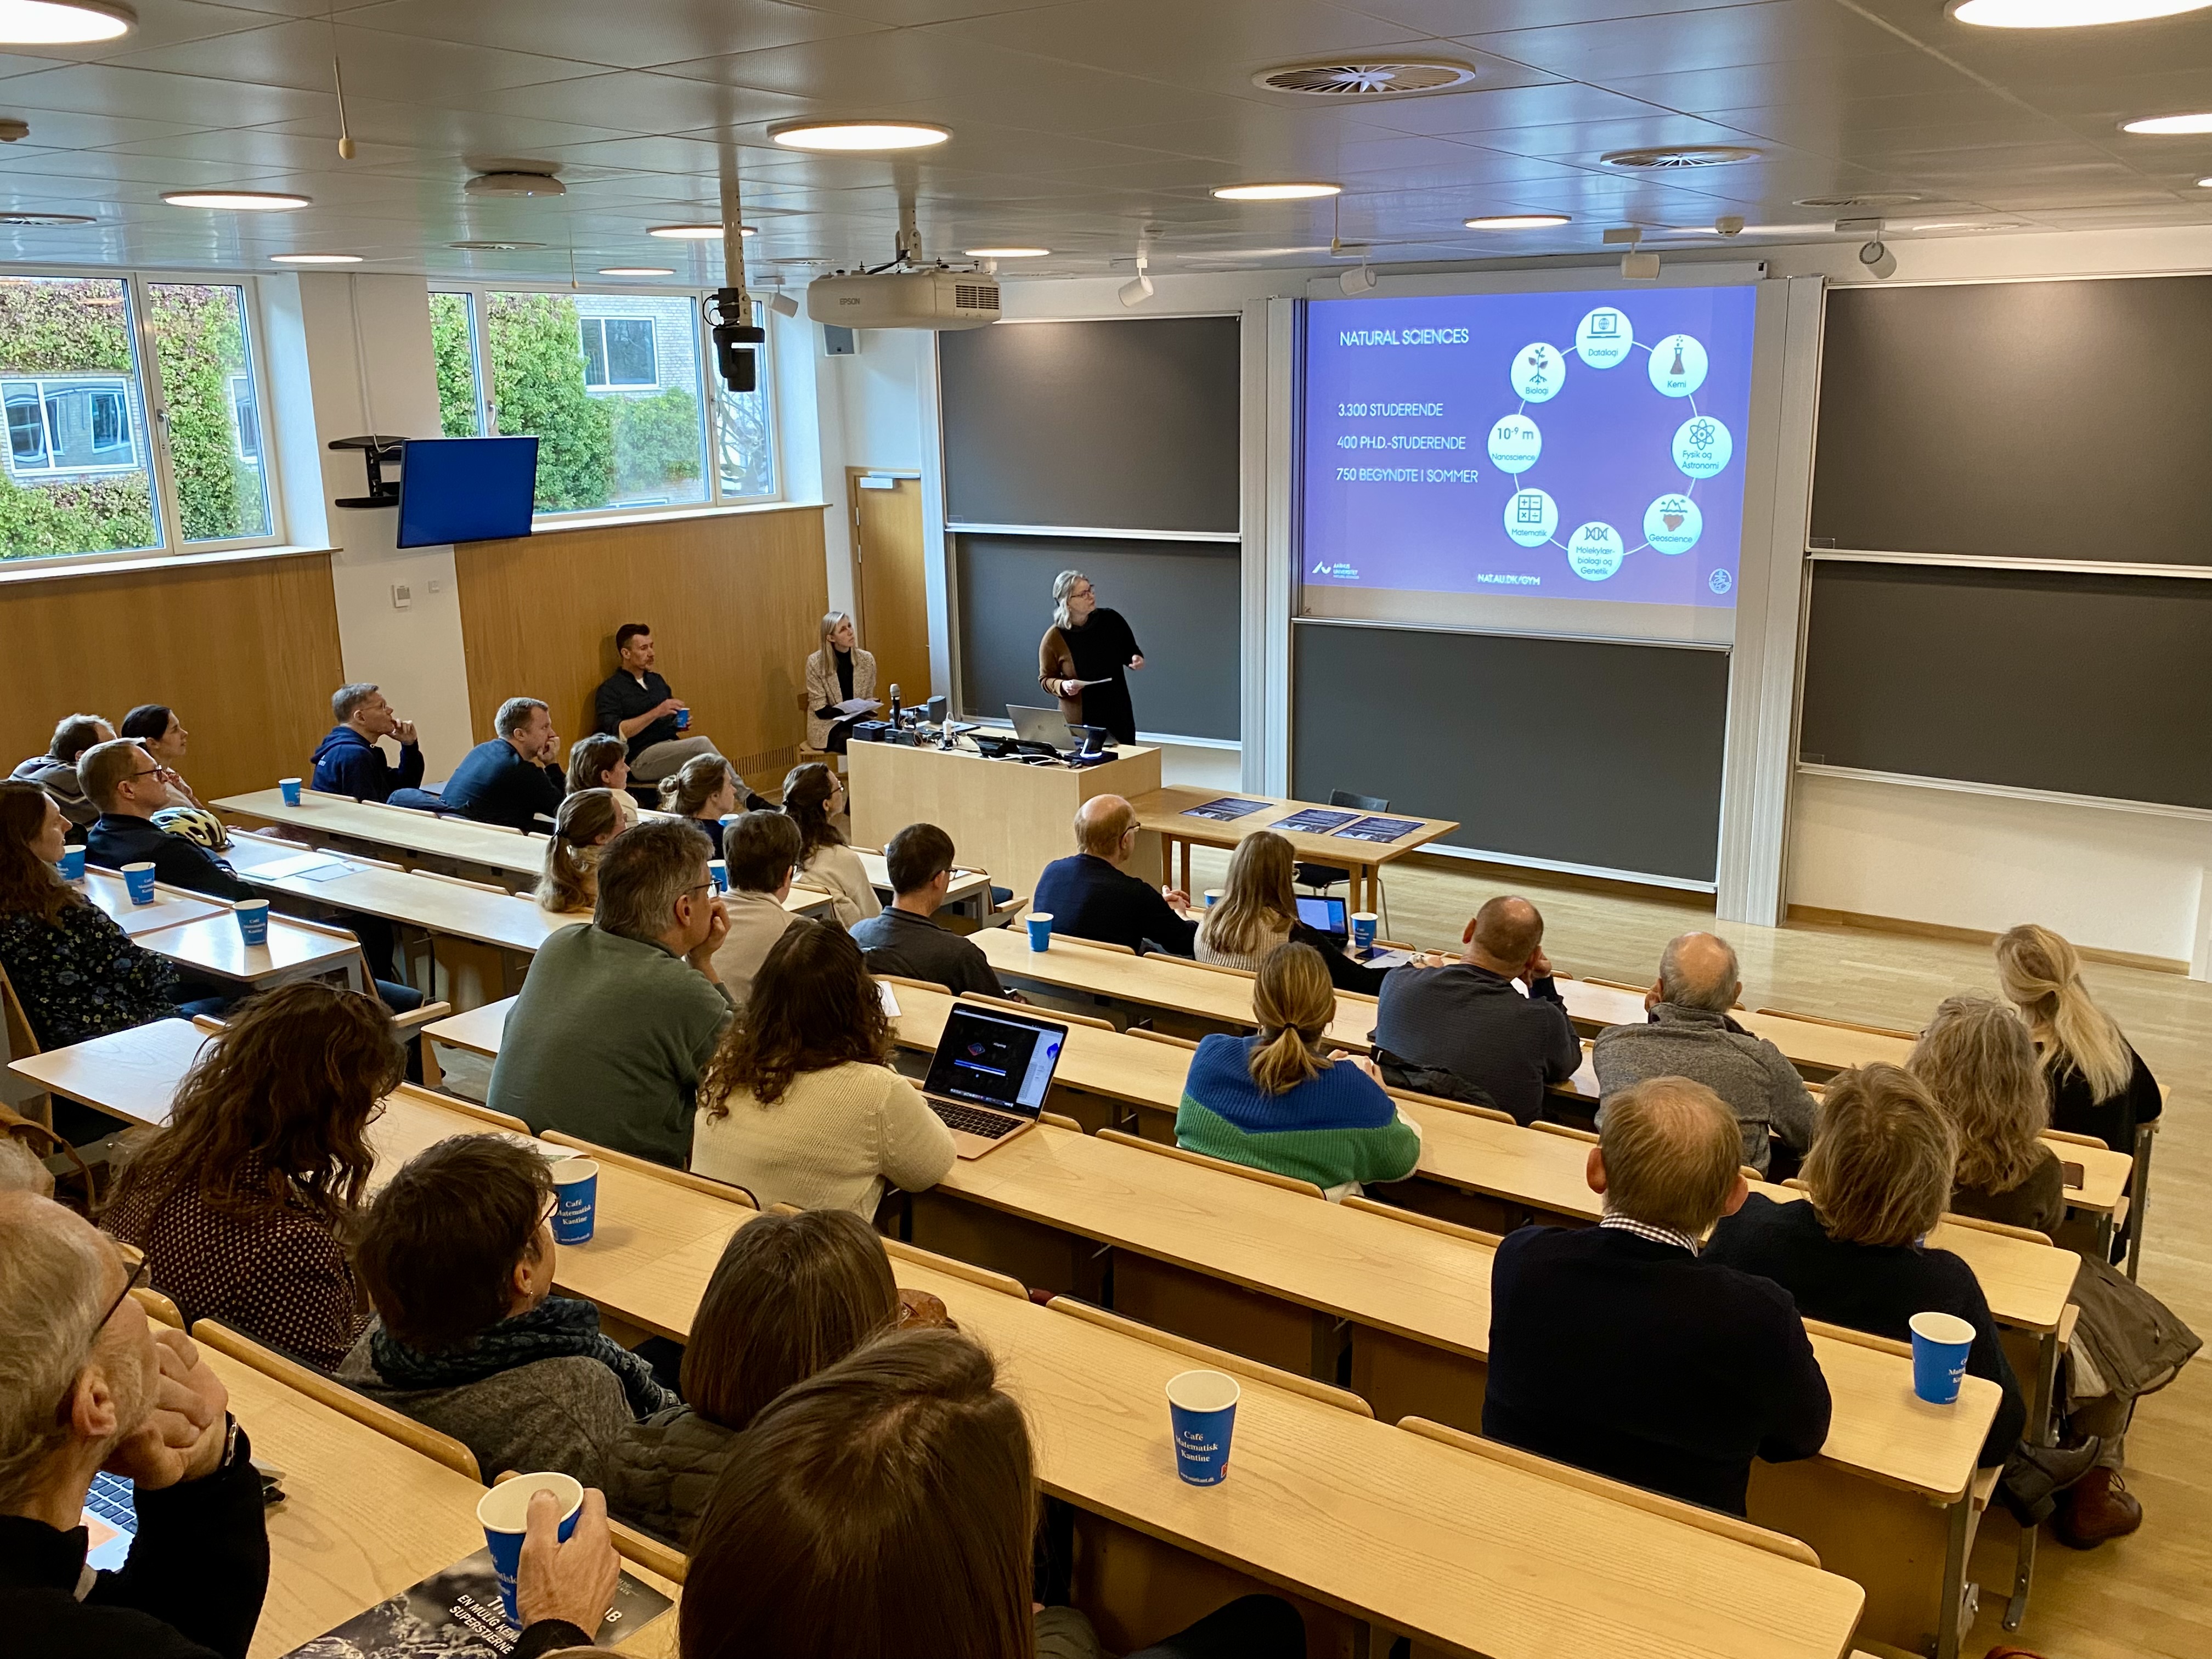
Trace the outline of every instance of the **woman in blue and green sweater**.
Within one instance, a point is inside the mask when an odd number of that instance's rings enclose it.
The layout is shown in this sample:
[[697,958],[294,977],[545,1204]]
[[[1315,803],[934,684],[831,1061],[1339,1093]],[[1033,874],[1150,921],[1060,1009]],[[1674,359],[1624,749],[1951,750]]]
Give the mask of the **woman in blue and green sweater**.
[[1420,1155],[1419,1126],[1403,1116],[1365,1060],[1336,1064],[1321,1045],[1335,1012],[1335,993],[1322,955],[1310,945],[1289,942],[1273,950],[1261,963],[1254,990],[1255,1012],[1261,1028],[1257,1036],[1208,1036],[1193,1056],[1177,1116],[1176,1143],[1189,1150],[1316,1183],[1334,1200],[1368,1181],[1393,1182],[1412,1175]]

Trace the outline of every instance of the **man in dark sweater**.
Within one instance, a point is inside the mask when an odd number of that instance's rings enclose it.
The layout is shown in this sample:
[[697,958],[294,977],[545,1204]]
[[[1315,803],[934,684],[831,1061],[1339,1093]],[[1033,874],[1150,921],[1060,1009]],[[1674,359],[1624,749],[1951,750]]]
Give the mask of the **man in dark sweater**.
[[[1582,1050],[1541,945],[1544,925],[1540,914],[1524,898],[1499,896],[1485,903],[1462,934],[1468,948],[1460,962],[1436,968],[1406,965],[1389,972],[1382,985],[1373,1039],[1387,1075],[1394,1063],[1448,1073],[1526,1126],[1541,1115],[1547,1085],[1571,1078],[1581,1064]],[[1528,986],[1526,998],[1512,984],[1517,977]]]
[[1182,957],[1192,956],[1197,924],[1189,917],[1188,895],[1164,887],[1156,890],[1147,882],[1127,872],[1139,832],[1137,815],[1128,801],[1116,794],[1091,797],[1079,810],[1073,823],[1079,850],[1075,855],[1054,861],[1040,875],[1032,902],[1032,913],[1051,915],[1053,930],[1073,937],[1123,945],[1140,953],[1155,949]]
[[595,731],[617,736],[628,744],[630,775],[637,783],[654,783],[675,775],[690,758],[719,753],[710,738],[687,732],[687,723],[679,720],[689,706],[674,696],[666,681],[653,670],[658,655],[649,624],[629,622],[617,629],[615,635],[619,666],[595,692]]
[[137,861],[152,863],[157,881],[231,901],[252,897],[252,890],[225,860],[185,836],[171,833],[152,822],[152,814],[170,804],[165,770],[133,739],[115,739],[87,750],[78,763],[78,773],[87,794],[101,813],[88,832],[87,848],[90,862],[112,870]]
[[495,717],[495,738],[473,748],[452,774],[442,789],[443,810],[476,821],[505,825],[526,831],[550,828],[537,820],[556,817],[567,788],[565,775],[557,763],[558,740],[545,702],[516,696],[501,703]]
[[1605,1199],[1605,1214],[1596,1229],[1522,1228],[1500,1244],[1493,1269],[1490,1364],[1482,1425],[1486,1436],[1633,1485],[1738,1516],[1744,1514],[1751,1460],[1796,1461],[1816,1455],[1827,1436],[1832,1400],[1796,1306],[1787,1292],[1770,1281],[1700,1258],[1700,1239],[1717,1218],[1745,1202],[1735,1118],[1709,1089],[1685,1079],[1662,1077],[1629,1088],[1610,1103],[1600,1145],[1589,1154],[1588,1183]]
[[[341,686],[331,699],[333,716],[337,723],[319,744],[313,756],[312,788],[382,804],[401,793],[398,805],[436,807],[434,798],[419,797],[425,764],[413,723],[398,719],[375,684],[358,683]],[[378,744],[387,736],[400,745],[398,764],[387,763]]]
[[898,831],[884,847],[884,859],[895,894],[894,903],[877,916],[859,922],[849,931],[863,949],[870,972],[894,974],[946,986],[956,994],[967,991],[999,998],[1007,995],[981,951],[969,940],[939,925],[933,917],[945,902],[955,859],[955,845],[948,834],[934,824],[916,823]]

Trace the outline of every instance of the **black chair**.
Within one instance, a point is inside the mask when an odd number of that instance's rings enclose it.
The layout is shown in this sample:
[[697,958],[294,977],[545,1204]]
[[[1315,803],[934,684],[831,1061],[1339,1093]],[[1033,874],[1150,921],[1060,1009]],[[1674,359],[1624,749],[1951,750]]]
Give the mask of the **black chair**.
[[[1350,879],[1350,872],[1342,867],[1301,861],[1294,866],[1294,879],[1297,884],[1320,891]],[[1390,805],[1389,799],[1364,795],[1339,789],[1331,791],[1328,804],[1334,807],[1357,809],[1368,814],[1389,811]],[[1387,896],[1382,901],[1387,918]],[[1382,891],[1378,876],[1377,890]]]

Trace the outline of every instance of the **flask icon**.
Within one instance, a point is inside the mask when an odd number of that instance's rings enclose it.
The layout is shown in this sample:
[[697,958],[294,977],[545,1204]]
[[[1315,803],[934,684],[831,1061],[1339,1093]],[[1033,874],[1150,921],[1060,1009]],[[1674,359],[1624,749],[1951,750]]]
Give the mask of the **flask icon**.
[[1671,375],[1678,377],[1685,374],[1684,346],[1681,337],[1677,336],[1674,343],[1674,353],[1669,372]]

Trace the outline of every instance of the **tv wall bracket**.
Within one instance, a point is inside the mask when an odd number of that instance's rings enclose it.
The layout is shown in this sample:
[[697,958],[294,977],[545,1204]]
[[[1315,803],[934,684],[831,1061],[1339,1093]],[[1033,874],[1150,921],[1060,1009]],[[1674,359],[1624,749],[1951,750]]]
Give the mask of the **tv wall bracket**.
[[333,451],[356,450],[363,453],[369,492],[366,496],[336,499],[334,507],[357,509],[397,507],[401,497],[398,481],[385,479],[383,467],[401,465],[406,439],[369,434],[331,441],[327,447]]

